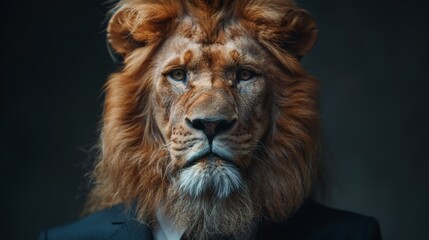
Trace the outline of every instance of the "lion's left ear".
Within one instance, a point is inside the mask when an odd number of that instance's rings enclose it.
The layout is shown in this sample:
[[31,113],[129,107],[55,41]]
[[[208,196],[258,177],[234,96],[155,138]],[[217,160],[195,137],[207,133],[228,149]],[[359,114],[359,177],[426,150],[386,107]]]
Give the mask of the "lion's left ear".
[[259,39],[267,44],[274,45],[274,47],[299,58],[303,56],[312,48],[316,41],[317,37],[317,28],[313,19],[307,11],[300,9],[290,9],[281,19],[275,23],[267,23],[269,25],[261,26],[259,34]]
[[308,12],[300,9],[296,10],[291,10],[285,17],[282,21],[282,25],[283,36],[282,47],[291,51],[296,55],[300,57],[304,56],[314,45],[316,41],[317,37],[317,28],[315,23],[313,19]]

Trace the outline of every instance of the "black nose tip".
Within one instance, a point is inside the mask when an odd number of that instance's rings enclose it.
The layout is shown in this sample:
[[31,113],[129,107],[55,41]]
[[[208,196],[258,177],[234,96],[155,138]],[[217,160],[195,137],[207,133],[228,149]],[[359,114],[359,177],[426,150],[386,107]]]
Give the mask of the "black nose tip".
[[233,127],[236,121],[235,119],[229,121],[224,119],[220,120],[214,120],[196,119],[192,120],[186,119],[191,126],[196,129],[203,131],[205,135],[206,135],[211,145],[213,138],[217,135],[230,129]]

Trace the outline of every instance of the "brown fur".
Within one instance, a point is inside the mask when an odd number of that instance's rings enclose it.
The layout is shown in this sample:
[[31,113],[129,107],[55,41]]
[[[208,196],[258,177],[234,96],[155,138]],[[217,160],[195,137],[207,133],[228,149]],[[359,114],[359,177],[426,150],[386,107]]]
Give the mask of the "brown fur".
[[[243,232],[249,225],[253,218],[266,217],[273,220],[284,219],[301,204],[308,194],[317,170],[318,130],[317,82],[305,72],[298,60],[313,46],[316,36],[316,27],[310,16],[291,1],[273,0],[204,1],[200,0],[121,0],[118,5],[108,27],[108,38],[114,49],[124,56],[124,69],[112,75],[107,83],[102,132],[100,138],[100,157],[92,174],[94,184],[87,203],[86,211],[91,212],[120,203],[131,203],[137,200],[137,214],[142,221],[152,222],[159,205],[166,206],[168,215],[176,220],[176,227],[188,223],[186,215],[180,214],[183,208],[190,209],[190,204],[198,205],[202,208],[216,208],[221,210],[216,214],[228,214],[228,209],[237,204],[242,206],[237,214],[229,216]],[[155,84],[153,73],[157,67],[160,51],[165,52],[166,41],[177,35],[184,37],[201,44],[204,54],[200,56],[191,50],[173,62],[181,62],[191,68],[194,60],[203,59],[198,67],[212,69],[213,73],[223,71],[220,62],[232,65],[246,57],[235,51],[226,53],[213,47],[244,36],[254,41],[246,51],[261,52],[266,88],[258,99],[258,109],[250,116],[246,107],[238,106],[240,126],[231,136],[231,144],[238,147],[249,145],[251,149],[238,157],[236,162],[247,184],[248,192],[234,193],[227,200],[209,204],[201,200],[193,200],[173,189],[170,174],[178,171],[184,163],[182,158],[173,159],[166,144],[174,140],[179,145],[180,136],[191,135],[189,131],[178,126],[171,126],[170,110],[177,105],[187,109],[193,107],[192,103],[200,94],[188,92],[175,102],[172,92],[163,81]],[[215,93],[209,92],[201,106],[205,106],[215,99],[237,98],[224,83],[222,75],[214,74],[211,81],[214,87],[225,89]],[[204,215],[195,217],[203,223],[193,225],[187,234],[195,236],[206,230]],[[218,233],[235,234],[234,230],[224,227]],[[181,20],[186,16],[192,16],[191,24]],[[256,139],[248,140],[247,135],[260,136]],[[253,133],[255,125],[262,133]],[[252,141],[257,141],[261,146],[257,147]]]

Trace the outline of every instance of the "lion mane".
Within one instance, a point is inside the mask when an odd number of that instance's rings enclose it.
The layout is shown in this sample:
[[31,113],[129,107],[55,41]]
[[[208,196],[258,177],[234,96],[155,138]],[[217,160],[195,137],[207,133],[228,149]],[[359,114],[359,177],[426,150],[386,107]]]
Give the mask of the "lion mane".
[[[189,208],[189,202],[203,208],[216,207],[219,211],[210,213],[212,218],[233,211],[234,207],[241,204],[240,213],[229,216],[229,221],[247,224],[249,219],[267,218],[273,221],[278,221],[286,218],[301,205],[310,192],[318,169],[319,127],[317,81],[305,72],[299,59],[313,47],[317,33],[315,23],[306,11],[298,8],[294,2],[282,0],[241,0],[233,1],[211,0],[121,0],[113,10],[108,29],[108,40],[113,49],[124,57],[124,66],[117,72],[111,75],[105,86],[105,101],[99,145],[99,157],[91,174],[92,186],[86,206],[87,213],[122,203],[135,206],[139,220],[149,224],[155,221],[161,202],[180,227],[180,222],[189,222],[186,217],[180,217],[180,208]],[[241,165],[240,171],[246,184],[247,194],[233,193],[228,197],[216,201],[221,205],[215,205],[212,200],[196,202],[195,197],[187,196],[172,188],[173,182],[169,173],[178,169],[181,163],[172,161],[166,141],[165,134],[161,131],[160,122],[168,121],[170,112],[162,112],[159,107],[165,99],[156,94],[154,74],[159,64],[156,56],[167,41],[179,33],[184,37],[191,38],[203,46],[223,43],[245,30],[247,37],[268,54],[266,58],[269,80],[263,102],[265,107],[258,110],[264,122],[263,133],[251,153],[247,155],[248,163]],[[208,221],[208,216],[197,215],[199,222]],[[200,230],[209,226],[195,224],[190,227]],[[234,229],[222,229],[229,234],[234,233]],[[184,21],[189,21],[194,28],[188,28]]]

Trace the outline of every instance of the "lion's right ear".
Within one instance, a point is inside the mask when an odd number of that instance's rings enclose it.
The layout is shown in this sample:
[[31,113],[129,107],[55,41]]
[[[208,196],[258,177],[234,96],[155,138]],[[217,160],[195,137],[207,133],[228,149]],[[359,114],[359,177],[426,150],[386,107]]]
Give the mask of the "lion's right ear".
[[178,1],[171,0],[165,1],[147,1],[147,3],[131,4],[119,4],[115,10],[109,22],[107,32],[107,40],[113,50],[124,57],[135,49],[158,43],[168,34],[171,28],[172,20],[178,17],[182,12],[181,7]]

